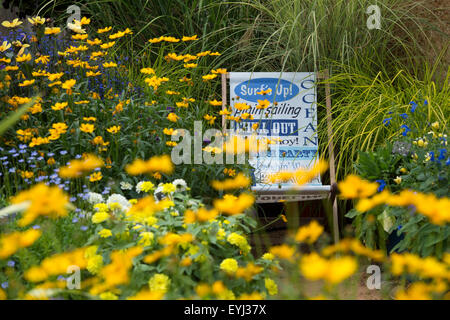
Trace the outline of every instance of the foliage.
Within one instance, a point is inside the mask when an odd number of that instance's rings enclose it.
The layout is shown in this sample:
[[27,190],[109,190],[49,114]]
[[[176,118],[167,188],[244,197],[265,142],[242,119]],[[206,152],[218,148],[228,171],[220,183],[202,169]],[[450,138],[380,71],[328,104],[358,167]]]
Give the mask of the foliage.
[[[426,116],[428,100],[422,105],[412,101],[410,105],[410,112],[400,114],[390,112],[383,121],[385,126],[401,132],[401,134],[393,139],[393,143],[389,142],[379,147],[374,152],[359,152],[359,157],[355,167],[357,172],[361,177],[379,183],[378,193],[385,189],[397,194],[405,188],[424,193],[433,193],[437,198],[448,197],[449,173],[449,161],[447,137],[448,130],[445,123],[437,121],[433,122],[423,121]],[[394,251],[407,251],[424,256],[435,255],[439,257],[447,250],[450,232],[447,225],[436,225],[423,216],[413,214],[416,208],[400,208],[387,205],[377,207],[361,214],[356,208],[347,213],[347,217],[354,218],[358,236],[367,246],[384,248],[389,233],[395,233],[402,238],[396,246],[391,249]]]

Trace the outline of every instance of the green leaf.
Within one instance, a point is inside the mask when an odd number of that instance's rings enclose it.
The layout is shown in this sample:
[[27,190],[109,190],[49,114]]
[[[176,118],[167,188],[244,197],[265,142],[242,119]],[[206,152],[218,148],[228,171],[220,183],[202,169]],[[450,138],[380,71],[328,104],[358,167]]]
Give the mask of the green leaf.
[[29,107],[30,107],[34,104],[36,100],[41,95],[36,95],[38,96],[33,97],[30,102],[27,103],[22,106],[17,110],[12,112],[8,115],[6,119],[2,120],[0,123],[0,136],[16,122],[20,119],[20,117],[28,111]]

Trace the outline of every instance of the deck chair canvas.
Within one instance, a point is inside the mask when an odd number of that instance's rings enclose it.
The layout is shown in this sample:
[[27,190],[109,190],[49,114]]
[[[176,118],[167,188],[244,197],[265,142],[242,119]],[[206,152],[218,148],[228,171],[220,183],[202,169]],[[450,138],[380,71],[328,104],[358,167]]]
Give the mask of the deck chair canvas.
[[[222,74],[222,105],[225,109],[228,100],[231,107],[232,115],[238,117],[246,113],[251,114],[254,118],[231,122],[231,132],[244,136],[256,131],[258,135],[276,138],[278,142],[275,147],[263,155],[248,160],[255,169],[253,175],[254,184],[251,190],[256,194],[256,203],[266,203],[282,201],[300,201],[322,199],[327,198],[331,201],[333,209],[333,231],[335,243],[339,240],[338,227],[338,217],[336,197],[337,188],[335,178],[334,152],[333,147],[331,121],[331,101],[329,84],[325,84],[327,128],[330,181],[330,185],[323,185],[319,177],[307,185],[297,186],[291,183],[281,184],[271,184],[264,181],[267,175],[281,170],[292,171],[300,167],[310,167],[318,158],[317,118],[316,87],[317,79],[328,79],[328,70],[321,73],[299,72],[295,73],[291,72],[276,73],[270,72],[257,72],[253,73],[237,72]],[[251,107],[245,110],[238,110],[242,105],[236,105],[243,102]],[[268,100],[271,104],[266,108],[260,103],[264,100]],[[226,129],[226,117],[222,116],[222,127]],[[228,85],[229,81],[229,100],[227,99]]]

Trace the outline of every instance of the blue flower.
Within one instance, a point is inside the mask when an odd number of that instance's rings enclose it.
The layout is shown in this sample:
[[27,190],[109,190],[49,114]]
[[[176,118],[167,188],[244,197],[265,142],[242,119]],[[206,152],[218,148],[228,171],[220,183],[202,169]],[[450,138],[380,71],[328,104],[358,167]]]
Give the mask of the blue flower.
[[438,160],[440,161],[445,159],[446,153],[447,150],[444,148],[443,148],[438,151],[440,152],[439,155]]
[[414,113],[417,107],[417,104],[413,101],[411,101],[410,104],[412,107],[411,108],[411,112]]
[[429,153],[430,159],[430,161],[434,162],[435,160],[435,158],[434,151],[430,151]]
[[13,260],[9,260],[7,263],[8,266],[12,268],[13,267],[15,266],[15,262]]
[[86,226],[82,226],[79,228],[83,231],[85,231],[89,228]]
[[1,285],[2,288],[4,289],[8,288],[9,285],[7,281],[5,283],[4,281]]
[[78,219],[76,217],[72,219],[72,223],[77,223],[78,221]]
[[383,121],[382,121],[385,126],[388,126],[390,123],[390,119],[391,121],[392,117],[388,118],[383,119]]
[[405,129],[402,133],[403,136],[406,136],[408,132],[412,131],[411,130],[408,126],[404,124],[404,125],[401,126],[401,128]]
[[36,229],[40,229],[40,226],[39,225],[35,225],[31,228]]
[[383,191],[386,185],[386,182],[382,179],[376,180],[377,183],[379,183],[379,188],[378,186],[377,192],[379,192]]
[[404,113],[400,114],[400,115],[403,119],[407,119],[408,118],[408,114]]

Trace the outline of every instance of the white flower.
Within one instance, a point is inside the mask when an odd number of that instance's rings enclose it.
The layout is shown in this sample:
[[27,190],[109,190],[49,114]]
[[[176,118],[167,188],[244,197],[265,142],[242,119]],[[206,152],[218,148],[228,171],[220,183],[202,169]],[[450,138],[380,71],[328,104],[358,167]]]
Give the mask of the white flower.
[[177,179],[173,181],[172,184],[175,185],[177,191],[180,192],[185,191],[187,188],[187,184],[185,180],[181,179]]
[[86,33],[86,30],[82,28],[82,26],[80,24],[74,23],[75,24],[71,23],[67,23],[67,27],[71,30],[77,33],[82,34]]
[[124,211],[127,211],[131,206],[131,205],[127,199],[123,196],[119,194],[112,194],[108,199],[106,203],[107,203],[109,207],[112,203],[117,203],[121,206]]
[[133,187],[131,183],[125,182],[121,181],[123,182],[120,182],[120,188],[123,190],[131,190]]
[[144,182],[145,181],[140,181],[136,186],[136,192],[139,193],[142,191],[142,185]]
[[104,202],[104,199],[102,195],[98,193],[93,192],[89,192],[88,195],[88,202],[94,205],[100,203]]

